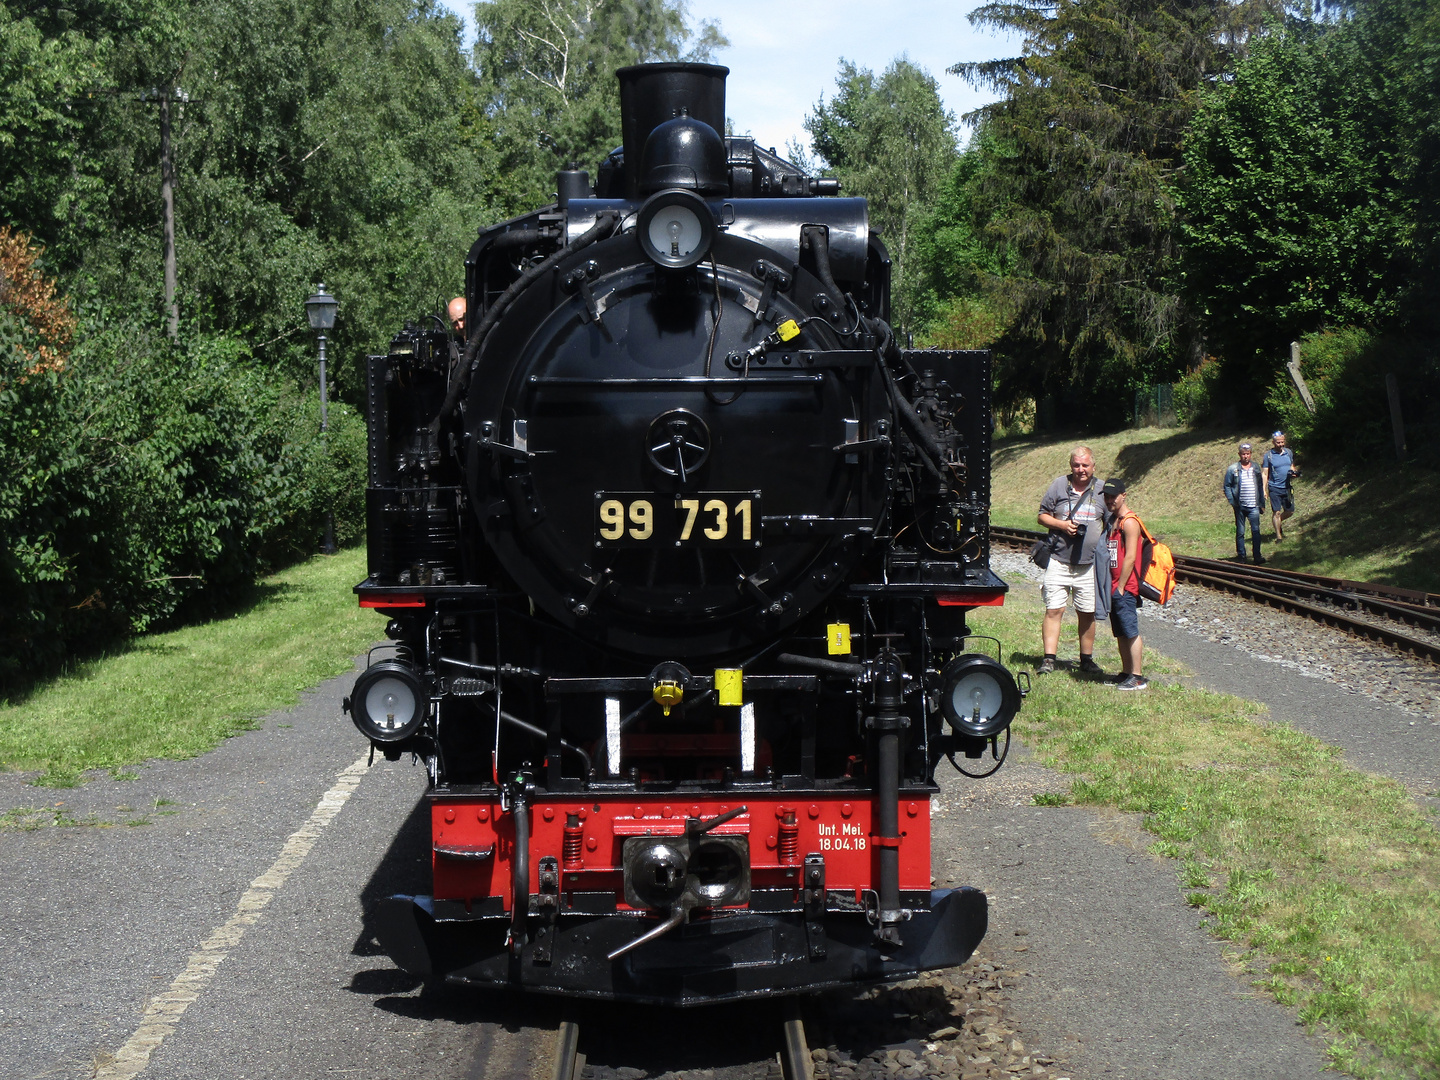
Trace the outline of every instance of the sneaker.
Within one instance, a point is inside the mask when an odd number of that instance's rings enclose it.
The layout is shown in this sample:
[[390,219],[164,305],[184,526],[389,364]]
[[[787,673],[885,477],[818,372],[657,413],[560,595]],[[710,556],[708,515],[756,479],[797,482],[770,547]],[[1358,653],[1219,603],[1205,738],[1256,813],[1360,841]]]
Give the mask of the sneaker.
[[1264,565],[1266,561],[1263,557],[1257,556],[1253,559],[1253,564],[1258,565]]
[[1093,657],[1082,657],[1078,665],[1078,671],[1085,674],[1096,675],[1105,675],[1104,671],[1093,659]]
[[1140,676],[1134,675],[1129,675],[1116,685],[1116,689],[1124,691],[1133,691],[1144,690],[1148,688],[1148,680]]
[[1112,684],[1120,684],[1132,677],[1129,674],[1122,671],[1112,676],[1108,677],[1105,681]]
[[1037,674],[1043,674],[1054,673],[1056,669],[1056,660],[1047,656],[1036,668]]

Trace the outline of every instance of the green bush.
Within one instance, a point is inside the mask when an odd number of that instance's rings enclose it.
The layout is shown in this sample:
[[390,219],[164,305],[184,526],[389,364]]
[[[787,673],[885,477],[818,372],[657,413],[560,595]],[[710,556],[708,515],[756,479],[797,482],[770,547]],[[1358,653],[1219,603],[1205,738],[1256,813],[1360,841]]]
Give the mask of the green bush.
[[230,335],[199,335],[171,343],[144,318],[96,310],[81,313],[75,346],[62,370],[34,372],[24,367],[24,350],[4,347],[24,336],[24,325],[0,313],[0,613],[5,630],[0,657],[0,686],[52,667],[67,656],[132,632],[215,611],[243,596],[261,570],[317,550],[327,507],[333,509],[341,543],[362,535],[365,474],[364,424],[349,407],[332,406],[329,434],[320,437],[317,393],[301,394],[253,363],[243,342]]
[[322,544],[326,511],[334,514],[335,539],[342,547],[364,538],[367,459],[367,433],[365,419],[350,405],[332,400],[328,406],[328,431],[321,436],[318,389],[301,393],[288,387],[271,410],[269,438],[275,449],[274,472],[277,488],[271,503],[271,516],[265,523],[262,554],[267,563],[280,565],[313,554]]
[[1220,396],[1217,392],[1222,384],[1222,365],[1213,358],[1208,358],[1195,370],[1187,373],[1173,385],[1172,399],[1177,421],[1181,426],[1194,426],[1214,418]]
[[1301,442],[1309,449],[1326,449],[1360,460],[1376,455],[1393,459],[1393,437],[1385,379],[1388,372],[1398,380],[1410,455],[1432,462],[1440,458],[1440,377],[1431,348],[1422,342],[1408,337],[1378,335],[1364,329],[1352,327],[1310,334],[1301,339],[1301,371],[1317,408],[1311,416],[1285,371],[1278,373],[1266,400],[1273,416],[1294,442]]

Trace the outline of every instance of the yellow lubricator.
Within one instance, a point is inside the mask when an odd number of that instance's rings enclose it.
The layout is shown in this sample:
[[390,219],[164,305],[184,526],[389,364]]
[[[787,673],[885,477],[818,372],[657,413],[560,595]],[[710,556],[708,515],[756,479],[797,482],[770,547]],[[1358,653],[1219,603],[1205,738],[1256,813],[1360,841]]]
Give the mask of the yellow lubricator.
[[668,717],[673,707],[677,705],[683,700],[684,688],[680,683],[672,680],[660,680],[655,683],[652,693],[653,699],[662,707],[664,715]]
[[722,706],[740,706],[744,704],[743,691],[743,669],[716,669],[714,675],[714,682],[717,698],[717,703]]

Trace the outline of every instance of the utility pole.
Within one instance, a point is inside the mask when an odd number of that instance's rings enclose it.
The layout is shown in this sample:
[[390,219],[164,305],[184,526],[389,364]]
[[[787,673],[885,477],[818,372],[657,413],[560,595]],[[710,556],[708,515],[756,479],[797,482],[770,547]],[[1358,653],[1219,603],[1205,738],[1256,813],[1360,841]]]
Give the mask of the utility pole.
[[177,270],[175,246],[174,170],[172,144],[171,101],[182,103],[189,101],[189,95],[177,87],[165,86],[148,89],[141,94],[141,101],[154,100],[158,102],[160,114],[161,142],[160,146],[164,287],[167,316],[167,334],[173,342],[178,336]]
[[165,88],[160,97],[161,139],[161,189],[163,220],[164,280],[166,308],[168,313],[168,335],[173,342],[178,336],[178,307],[176,295],[175,219],[174,213],[173,170],[171,151],[170,88]]
[[174,214],[173,169],[171,150],[170,87],[160,92],[161,142],[161,190],[163,217],[163,246],[165,302],[168,315],[168,335],[173,342],[178,336],[178,307],[176,295],[175,219]]

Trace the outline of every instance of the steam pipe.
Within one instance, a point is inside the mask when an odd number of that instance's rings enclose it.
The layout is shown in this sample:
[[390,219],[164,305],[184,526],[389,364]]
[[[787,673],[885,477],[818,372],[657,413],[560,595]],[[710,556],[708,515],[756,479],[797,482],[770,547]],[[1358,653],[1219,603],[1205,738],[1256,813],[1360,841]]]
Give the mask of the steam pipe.
[[906,721],[901,713],[903,668],[900,656],[892,649],[881,650],[875,661],[874,703],[877,711],[871,721],[877,736],[877,767],[875,803],[876,843],[878,847],[879,922],[875,936],[883,944],[897,946],[901,944],[898,926],[903,917],[899,894],[899,828],[900,736]]
[[832,300],[843,308],[844,295],[833,275],[830,258],[828,239],[828,230],[823,226],[809,225],[802,230],[802,241],[814,250],[818,276],[822,284],[829,293]]
[[570,244],[562,247],[542,261],[521,274],[490,307],[470,337],[457,377],[453,380],[437,415],[428,427],[432,434],[438,434],[441,423],[455,410],[477,367],[481,347],[500,317],[521,293],[563,259],[594,243],[614,226],[615,212],[601,212],[592,227]]
[[514,820],[515,846],[512,861],[512,909],[509,947],[512,955],[519,956],[527,937],[526,932],[530,894],[528,874],[530,847],[530,825],[528,815],[528,776],[518,772],[511,783],[511,813]]
[[880,333],[882,339],[877,349],[882,374],[891,400],[921,452],[921,459],[943,484],[946,480],[940,468],[946,460],[945,451],[925,427],[923,422],[895,381],[887,363],[886,354],[894,348],[892,335],[889,327],[880,320],[870,320],[871,327]]
[[781,663],[854,678],[862,676],[865,671],[864,665],[832,660],[824,658],[785,653],[776,655],[776,660]]

